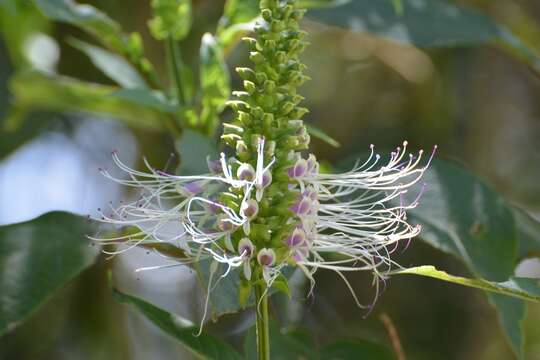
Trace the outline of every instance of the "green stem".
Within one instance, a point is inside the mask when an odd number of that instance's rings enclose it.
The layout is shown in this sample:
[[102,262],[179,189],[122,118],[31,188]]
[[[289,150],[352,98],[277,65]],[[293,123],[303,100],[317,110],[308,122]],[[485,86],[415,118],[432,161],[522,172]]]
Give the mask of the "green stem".
[[171,70],[173,75],[173,79],[175,84],[178,101],[180,105],[185,105],[185,101],[186,101],[181,79],[180,70],[183,64],[181,58],[180,51],[175,40],[170,37],[166,41],[170,64]]
[[270,360],[270,349],[269,326],[268,301],[268,297],[264,290],[265,290],[263,285],[257,285],[255,288],[256,324],[257,346],[258,360]]

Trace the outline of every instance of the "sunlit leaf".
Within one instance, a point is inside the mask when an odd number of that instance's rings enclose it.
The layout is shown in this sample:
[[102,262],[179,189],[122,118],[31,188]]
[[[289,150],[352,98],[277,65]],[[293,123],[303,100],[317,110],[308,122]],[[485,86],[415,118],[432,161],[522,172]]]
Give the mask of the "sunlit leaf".
[[487,291],[514,297],[530,301],[540,302],[540,284],[538,279],[513,277],[504,282],[492,282],[482,279],[473,279],[451,275],[443,271],[438,270],[432,266],[420,266],[392,272],[396,275],[404,274],[417,275],[434,278],[470,287],[481,289]]
[[146,84],[144,80],[134,68],[123,58],[107,50],[87,43],[76,39],[70,39],[69,43],[87,55],[95,66],[111,79],[124,88],[145,88]]
[[509,31],[481,12],[442,0],[419,1],[415,0],[401,0],[403,12],[397,12],[391,1],[355,0],[335,8],[314,10],[309,12],[309,17],[320,22],[358,32],[367,32],[399,42],[423,47],[470,46],[501,43],[512,53],[525,61],[540,72],[540,57]]
[[119,24],[104,13],[88,4],[79,4],[73,0],[34,0],[35,4],[48,18],[75,26],[90,34],[97,40],[111,50],[120,54],[128,59],[144,74],[146,79],[154,86],[158,83],[152,64],[144,57],[143,50],[143,46],[140,35],[136,33],[128,35],[123,33]]
[[191,0],[152,0],[151,4],[154,14],[154,18],[148,22],[152,35],[159,40],[164,40],[168,38],[171,38],[178,41],[186,37],[190,31],[192,20],[192,9]]
[[161,130],[164,126],[163,114],[159,111],[116,96],[110,96],[119,89],[114,87],[89,83],[62,76],[48,75],[36,72],[21,72],[12,77],[10,84],[10,88],[13,95],[15,105],[28,110],[44,110],[89,112],[101,115],[107,115],[122,120],[131,126],[152,130]]
[[125,294],[117,290],[113,290],[115,298],[120,302],[132,305],[154,324],[169,335],[179,341],[196,356],[203,359],[229,359],[233,360],[237,359],[241,359],[240,355],[228,344],[215,337],[204,332],[197,336],[199,329],[189,321],[179,316],[164,310],[146,301],[131,295]]
[[337,148],[340,147],[340,143],[327,134],[322,130],[312,125],[308,124],[306,124],[307,130],[310,135],[316,138],[317,138],[333,147]]
[[91,247],[86,235],[88,230],[88,223],[85,219],[68,213],[58,212],[53,212],[27,222],[4,226],[0,226],[0,335],[12,330],[32,314],[57,291],[95,262],[98,252],[96,248]]
[[124,50],[124,40],[119,24],[102,12],[92,6],[85,4],[79,4],[72,0],[34,0],[34,2],[41,11],[49,18],[77,26],[99,39],[115,50]]

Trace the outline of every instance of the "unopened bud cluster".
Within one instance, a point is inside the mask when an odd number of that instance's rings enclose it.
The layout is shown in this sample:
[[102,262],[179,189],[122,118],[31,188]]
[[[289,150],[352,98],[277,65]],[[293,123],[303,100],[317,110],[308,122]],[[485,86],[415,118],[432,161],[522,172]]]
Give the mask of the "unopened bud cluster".
[[[264,158],[276,158],[272,168],[263,173],[262,185],[264,192],[258,191],[255,200],[250,200],[250,214],[245,213],[250,220],[249,234],[239,231],[232,234],[233,243],[238,244],[248,238],[258,255],[251,261],[263,267],[279,263],[289,257],[290,247],[300,247],[305,239],[299,241],[298,203],[305,207],[301,191],[296,188],[294,179],[304,174],[307,170],[306,160],[301,160],[298,151],[308,149],[310,138],[301,119],[309,110],[299,105],[304,98],[297,93],[297,88],[309,79],[303,72],[306,66],[299,61],[298,57],[307,44],[303,39],[307,33],[299,29],[299,23],[306,10],[296,8],[296,0],[264,0],[260,2],[262,20],[255,28],[256,38],[243,38],[250,50],[249,57],[253,64],[252,68],[236,68],[243,81],[244,91],[233,92],[237,99],[228,103],[237,114],[232,122],[224,125],[223,140],[236,150],[238,180],[250,180],[256,176],[258,143],[264,141]],[[245,188],[238,188],[235,193],[237,206],[241,204]],[[316,166],[315,157],[310,157],[312,171]],[[288,240],[292,235],[298,240],[292,243]]]

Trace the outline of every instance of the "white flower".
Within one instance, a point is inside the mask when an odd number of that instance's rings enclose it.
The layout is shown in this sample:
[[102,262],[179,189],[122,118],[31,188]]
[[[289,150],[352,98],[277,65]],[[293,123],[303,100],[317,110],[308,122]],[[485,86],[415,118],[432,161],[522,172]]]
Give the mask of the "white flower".
[[390,256],[401,240],[409,240],[419,234],[421,227],[408,224],[406,211],[416,207],[424,187],[412,203],[403,203],[403,195],[420,180],[430,163],[436,148],[426,163],[422,165],[423,150],[415,156],[406,152],[407,142],[403,142],[403,148],[398,148],[392,153],[388,162],[382,165],[380,155],[375,154],[373,145],[368,159],[362,164],[357,163],[350,171],[339,174],[327,174],[319,173],[315,158],[311,154],[307,160],[298,159],[288,171],[290,178],[295,181],[300,189],[297,201],[291,208],[299,219],[299,224],[286,240],[291,260],[301,267],[314,286],[313,273],[318,269],[327,269],[335,271],[346,283],[360,307],[358,299],[342,272],[367,270],[374,274],[374,283],[378,290],[379,282],[375,279],[385,279],[385,274],[395,263]]
[[[115,164],[128,174],[129,179],[118,179],[113,177],[105,170],[100,170],[103,175],[121,184],[139,189],[141,193],[138,200],[111,209],[111,214],[102,213],[100,222],[137,229],[127,234],[110,238],[93,237],[93,239],[106,244],[129,245],[109,254],[115,254],[128,250],[135,246],[158,242],[165,242],[175,244],[184,251],[185,257],[181,262],[189,263],[208,258],[228,265],[228,269],[240,266],[243,262],[243,255],[236,253],[230,238],[231,233],[241,227],[249,235],[249,220],[257,216],[258,204],[251,197],[254,190],[261,195],[270,180],[268,176],[275,159],[264,165],[264,139],[260,138],[258,146],[256,170],[248,164],[243,164],[234,159],[228,162],[222,152],[220,161],[221,169],[219,173],[215,162],[209,162],[210,173],[197,176],[176,176],[153,168],[144,160],[149,172],[143,172],[132,169],[124,165],[115,151],[112,155]],[[241,189],[240,206],[237,210],[223,203],[223,197],[228,188]],[[237,177],[233,177],[233,166],[238,168]],[[252,171],[251,177],[246,173]]]

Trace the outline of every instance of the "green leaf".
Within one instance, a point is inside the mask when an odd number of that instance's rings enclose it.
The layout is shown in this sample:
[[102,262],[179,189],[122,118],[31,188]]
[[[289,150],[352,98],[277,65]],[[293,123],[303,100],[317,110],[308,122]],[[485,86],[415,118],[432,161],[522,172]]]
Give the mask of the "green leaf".
[[72,0],[34,0],[35,4],[48,18],[75,26],[81,29],[91,35],[97,40],[111,50],[124,56],[140,70],[145,75],[145,79],[155,88],[159,83],[151,63],[144,56],[142,40],[140,34],[134,33],[128,35],[123,33],[119,24],[98,9],[86,4],[79,4]]
[[237,359],[241,359],[240,355],[228,344],[215,337],[204,332],[197,336],[199,329],[189,321],[179,316],[166,311],[142,299],[126,294],[114,289],[113,293],[116,299],[120,302],[133,305],[139,311],[156,326],[183,344],[199,358],[208,359],[229,359],[233,360]]
[[520,258],[523,258],[531,256],[535,256],[540,257],[540,222],[539,222],[521,209],[513,207],[512,209],[517,226]]
[[111,116],[122,120],[131,126],[149,130],[162,130],[164,126],[164,114],[150,107],[143,106],[116,96],[110,96],[119,89],[114,87],[84,82],[72,78],[32,72],[19,72],[11,78],[10,89],[15,98],[14,105],[29,111],[47,110],[60,111],[79,111]]
[[363,340],[339,340],[327,346],[321,351],[321,359],[344,360],[371,359],[369,360],[393,360],[394,358],[393,354],[385,346],[375,343]]
[[200,83],[202,94],[202,111],[200,115],[200,125],[211,134],[219,122],[218,115],[223,109],[226,101],[229,98],[231,90],[229,72],[223,56],[222,50],[214,37],[210,33],[206,33],[202,38],[200,52]]
[[317,138],[333,147],[338,148],[340,147],[340,143],[336,140],[331,137],[322,130],[312,125],[306,123],[306,127],[309,134],[316,138]]
[[140,105],[167,113],[176,113],[179,109],[177,105],[171,103],[163,93],[157,90],[150,90],[146,88],[134,88],[130,89],[121,89],[113,92],[109,95]]
[[87,55],[95,66],[111,79],[124,88],[145,88],[146,84],[144,80],[128,61],[121,57],[107,50],[87,43],[76,39],[70,39],[69,43]]
[[438,270],[432,266],[420,266],[392,272],[397,275],[404,274],[417,275],[434,278],[487,291],[514,297],[529,301],[540,302],[540,284],[538,279],[513,277],[504,282],[492,282],[482,279],[473,279],[451,275],[443,271]]
[[33,0],[37,7],[49,18],[76,26],[91,34],[111,48],[118,51],[124,51],[125,40],[122,34],[119,24],[97,9],[87,4],[78,4],[72,0]]
[[72,214],[61,212],[52,212],[30,221],[0,227],[0,335],[10,331],[25,320],[32,314],[58,290],[95,262],[98,250],[91,247],[86,237],[88,226],[87,220]]
[[152,0],[151,4],[154,14],[154,18],[149,21],[149,27],[153,36],[159,40],[164,40],[168,38],[171,38],[176,41],[181,40],[187,36],[191,28],[192,20],[192,7],[191,0]]
[[[512,275],[516,261],[517,249],[516,230],[513,215],[505,200],[463,168],[443,161],[434,161],[430,169],[424,176],[423,180],[428,186],[417,209],[410,212],[410,218],[423,226],[421,239],[441,250],[459,257],[476,276],[492,281],[505,281]],[[497,309],[501,322],[515,352],[521,357],[523,342],[521,324],[523,320],[525,304],[517,299],[503,300],[491,294],[487,296]],[[508,308],[514,309],[509,313]]]
[[[514,218],[508,205],[504,199],[480,181],[471,173],[461,167],[448,162],[435,160],[428,171],[424,175],[422,180],[427,186],[418,207],[410,212],[412,219],[422,224],[421,238],[438,249],[455,255],[464,261],[474,273],[489,280],[504,281],[512,274],[515,266],[517,249]],[[411,198],[417,194],[410,194]]]
[[402,13],[396,12],[392,1],[355,0],[335,8],[310,11],[308,15],[315,20],[334,26],[343,27],[355,32],[368,32],[401,43],[411,44],[422,47],[471,46],[500,43],[514,55],[524,60],[536,70],[540,72],[540,59],[537,53],[528,47],[518,38],[483,13],[442,0],[417,1],[413,0],[402,0]]

